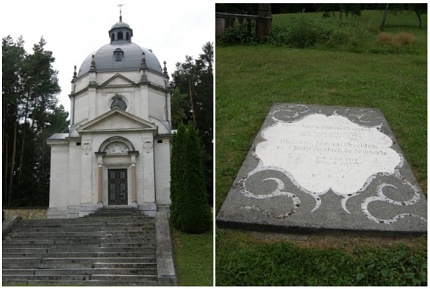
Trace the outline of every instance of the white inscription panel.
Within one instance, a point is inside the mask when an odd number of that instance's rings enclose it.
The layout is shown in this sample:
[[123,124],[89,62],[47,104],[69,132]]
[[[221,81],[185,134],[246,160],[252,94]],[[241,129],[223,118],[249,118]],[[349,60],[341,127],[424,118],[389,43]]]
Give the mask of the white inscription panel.
[[279,122],[265,129],[262,134],[265,141],[257,145],[256,154],[263,163],[263,167],[276,167],[288,172],[294,179],[295,183],[308,191],[318,194],[324,194],[330,189],[337,194],[342,195],[354,193],[361,189],[371,175],[379,172],[394,173],[395,168],[401,161],[399,154],[391,148],[392,140],[386,135],[373,127],[366,127],[353,123],[347,118],[336,115],[328,116],[320,114],[312,114],[296,122],[291,123]]

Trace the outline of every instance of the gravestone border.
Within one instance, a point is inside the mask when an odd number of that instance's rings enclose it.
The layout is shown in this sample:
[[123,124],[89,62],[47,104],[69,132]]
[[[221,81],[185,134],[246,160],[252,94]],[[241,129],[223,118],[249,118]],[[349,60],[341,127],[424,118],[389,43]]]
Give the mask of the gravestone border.
[[[238,173],[234,182],[217,215],[216,223],[219,228],[233,228],[257,231],[264,231],[290,233],[321,233],[332,232],[389,235],[421,235],[427,233],[427,202],[395,137],[381,111],[375,108],[312,105],[308,104],[275,103],[266,117]],[[256,154],[256,147],[263,142],[267,141],[262,135],[263,131],[274,125],[277,121],[291,123],[296,122],[312,114],[335,115],[343,116],[357,125],[376,129],[387,136],[392,140],[391,148],[400,155],[401,161],[395,170],[395,174],[376,174],[369,178],[368,183],[362,192],[344,200],[330,190],[321,196],[322,202],[326,204],[325,210],[311,211],[316,205],[305,201],[301,203],[302,207],[294,207],[295,202],[292,196],[302,198],[304,192],[298,192],[295,182],[287,182],[291,176],[286,175],[276,193],[271,192],[280,201],[265,201],[266,209],[272,205],[279,210],[275,213],[269,212],[259,205],[263,201],[255,199],[258,194],[269,195],[261,184],[257,182],[253,185],[266,193],[258,192],[253,195],[254,199],[250,200],[243,196],[250,195],[245,187],[249,177],[253,174],[257,166],[261,166],[261,161]],[[381,214],[394,215],[393,221],[384,223],[378,219],[371,223],[359,214],[364,204],[369,205],[369,198],[387,211]],[[285,192],[292,188],[296,190],[289,195],[289,209],[282,219],[277,215],[283,207],[280,203],[285,202],[286,192],[282,201],[280,194],[285,185]],[[395,185],[384,185],[385,181],[390,182],[395,181],[398,188],[402,184],[407,184],[405,188],[401,187],[396,194],[391,192],[387,193],[382,191]],[[348,209],[340,210],[337,202],[351,204],[356,207],[362,206],[354,212],[349,212]],[[399,200],[389,199],[386,195],[403,198],[401,203],[403,207],[397,205]],[[273,179],[269,172],[264,180]],[[308,214],[295,212],[307,209]],[[412,194],[419,195],[414,202]],[[414,207],[419,211],[416,215],[413,211]],[[278,219],[274,219],[275,214]]]

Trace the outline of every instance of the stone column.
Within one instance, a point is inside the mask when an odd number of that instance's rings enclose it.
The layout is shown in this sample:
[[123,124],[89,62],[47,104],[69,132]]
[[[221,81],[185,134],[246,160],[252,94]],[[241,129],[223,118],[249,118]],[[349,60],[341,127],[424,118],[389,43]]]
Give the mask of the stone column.
[[136,156],[138,155],[138,151],[129,151],[128,154],[130,155],[131,159],[131,197],[132,205],[133,207],[137,207],[137,188],[136,177],[137,179],[136,172]]
[[256,27],[257,35],[258,39],[261,41],[271,32],[272,28],[272,21],[271,4],[258,4],[258,8],[257,23]]
[[103,152],[96,152],[98,167],[98,188],[97,193],[98,191],[97,203],[98,207],[103,207],[103,157],[105,153]]

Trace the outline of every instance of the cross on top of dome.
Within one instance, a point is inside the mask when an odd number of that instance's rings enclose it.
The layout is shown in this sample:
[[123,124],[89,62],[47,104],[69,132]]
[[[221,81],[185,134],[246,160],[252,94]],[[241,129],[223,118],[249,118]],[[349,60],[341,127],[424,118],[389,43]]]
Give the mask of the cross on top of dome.
[[124,4],[118,4],[117,6],[119,7],[120,11],[120,19],[119,17],[121,23],[122,21],[122,6],[124,6]]
[[111,40],[111,43],[115,41],[124,41],[131,42],[131,38],[133,35],[133,31],[128,24],[122,21],[122,6],[124,6],[124,4],[120,4],[116,5],[120,8],[120,12],[119,21],[113,25],[109,31],[109,35]]

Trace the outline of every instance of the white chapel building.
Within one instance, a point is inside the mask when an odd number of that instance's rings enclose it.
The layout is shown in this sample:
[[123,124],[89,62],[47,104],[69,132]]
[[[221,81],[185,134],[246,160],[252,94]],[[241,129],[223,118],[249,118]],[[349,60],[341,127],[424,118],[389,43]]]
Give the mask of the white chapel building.
[[129,25],[123,22],[121,17],[109,30],[109,43],[103,46],[84,60],[78,72],[75,71],[72,81],[70,119],[70,133],[58,133],[51,136],[47,141],[51,148],[50,196],[48,218],[73,218],[87,215],[103,207],[115,207],[119,206],[136,208],[151,216],[158,210],[168,210],[170,203],[171,110],[170,103],[169,80],[165,63],[163,69],[155,55],[151,51],[132,42],[133,32]]

